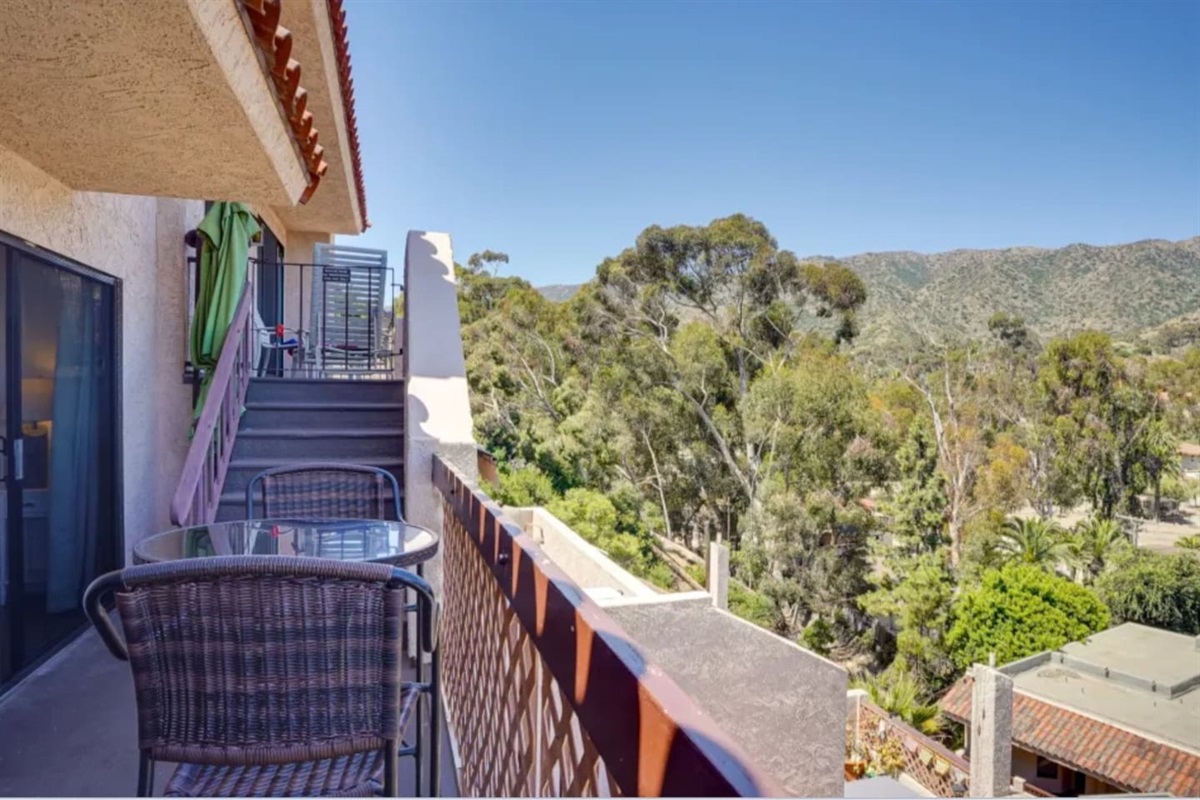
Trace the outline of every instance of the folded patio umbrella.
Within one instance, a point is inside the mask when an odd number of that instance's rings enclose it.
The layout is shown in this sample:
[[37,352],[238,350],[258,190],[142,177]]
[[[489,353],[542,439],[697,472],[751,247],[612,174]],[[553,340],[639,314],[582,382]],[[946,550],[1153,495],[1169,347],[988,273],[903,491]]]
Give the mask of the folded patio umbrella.
[[204,369],[205,375],[192,420],[200,417],[220,353],[247,281],[249,248],[252,239],[260,233],[260,227],[250,209],[242,203],[215,202],[197,229],[201,242],[199,267],[200,283],[190,335],[190,354],[193,365]]

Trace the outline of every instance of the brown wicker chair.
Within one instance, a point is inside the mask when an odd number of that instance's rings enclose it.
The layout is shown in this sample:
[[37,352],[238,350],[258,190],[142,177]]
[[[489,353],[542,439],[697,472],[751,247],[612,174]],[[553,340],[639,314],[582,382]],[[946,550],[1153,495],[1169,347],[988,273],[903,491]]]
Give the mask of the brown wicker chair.
[[[168,796],[341,796],[398,795],[397,751],[405,727],[422,693],[438,704],[437,608],[429,585],[416,575],[387,565],[279,555],[199,558],[130,567],[98,578],[85,591],[84,609],[114,657],[130,662],[135,683],[140,757],[137,796],[151,796],[155,761],[180,763],[164,792]],[[401,682],[401,624],[407,588],[418,593],[424,642],[432,664],[427,683]],[[430,775],[440,774],[440,735],[436,713],[431,720]],[[124,633],[123,639],[101,604],[113,592]]]
[[[246,487],[247,518],[256,519],[256,501],[260,504],[263,518],[316,519],[402,519],[402,504],[398,483],[391,473],[375,467],[335,462],[314,462],[281,466],[265,470],[254,477]],[[393,505],[390,513],[386,504],[390,497]]]

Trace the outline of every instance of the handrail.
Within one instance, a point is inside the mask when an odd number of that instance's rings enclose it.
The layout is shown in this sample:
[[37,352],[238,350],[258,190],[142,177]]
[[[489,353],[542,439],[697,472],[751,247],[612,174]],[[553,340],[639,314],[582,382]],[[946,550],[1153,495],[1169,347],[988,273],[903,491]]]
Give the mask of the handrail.
[[183,526],[207,523],[214,520],[253,366],[251,325],[252,299],[248,283],[243,291],[221,349],[201,414],[197,422],[189,449],[170,508],[172,524]]
[[460,790],[464,796],[581,796],[592,793],[649,796],[787,796],[788,792],[749,758],[676,683],[649,661],[613,619],[548,558],[532,538],[505,516],[499,506],[438,455],[433,456],[433,479],[443,501],[443,691],[448,717],[463,760]]

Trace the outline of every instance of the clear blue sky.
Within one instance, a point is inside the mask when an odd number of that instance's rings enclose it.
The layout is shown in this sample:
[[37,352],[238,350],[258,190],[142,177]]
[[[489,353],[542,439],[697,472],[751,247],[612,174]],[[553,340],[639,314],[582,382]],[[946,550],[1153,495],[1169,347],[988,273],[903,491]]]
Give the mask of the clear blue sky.
[[348,19],[372,230],[358,243],[388,248],[399,264],[407,229],[449,231],[459,260],[487,247],[511,254],[510,271],[540,284],[585,281],[605,256],[618,254],[649,224],[699,224],[738,211],[765,221],[782,246],[804,255],[906,249],[916,251],[1184,238],[1200,234],[1200,1],[971,2],[782,2],[555,2],[350,0]]

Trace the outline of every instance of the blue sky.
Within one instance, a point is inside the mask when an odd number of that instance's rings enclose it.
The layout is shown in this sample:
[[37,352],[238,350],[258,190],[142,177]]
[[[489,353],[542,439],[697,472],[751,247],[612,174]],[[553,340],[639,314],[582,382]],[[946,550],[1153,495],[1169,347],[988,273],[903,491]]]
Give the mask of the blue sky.
[[408,229],[449,231],[458,261],[485,247],[510,253],[510,271],[542,284],[588,280],[603,257],[620,253],[647,225],[698,224],[738,211],[765,221],[781,245],[800,254],[850,255],[858,252],[1122,242],[1148,238],[1180,239],[1200,234],[1200,2],[1105,1],[837,2],[658,2],[350,0],[347,14],[372,229],[356,243],[387,248],[399,260]]

